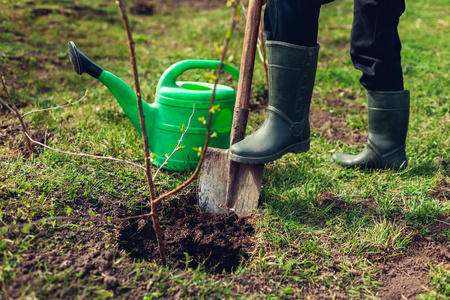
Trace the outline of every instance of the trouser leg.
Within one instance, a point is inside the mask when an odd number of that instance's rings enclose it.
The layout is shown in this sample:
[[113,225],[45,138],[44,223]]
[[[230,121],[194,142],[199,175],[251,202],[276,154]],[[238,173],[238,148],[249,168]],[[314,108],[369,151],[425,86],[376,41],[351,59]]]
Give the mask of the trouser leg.
[[397,29],[400,17],[403,13],[405,9],[405,0],[354,0],[354,17],[351,35],[351,57],[355,68],[362,71],[361,83],[367,90],[380,91],[395,91],[404,90],[401,63],[401,44]]
[[267,40],[271,41],[284,42],[295,45],[310,47],[314,47],[317,45],[318,23],[321,4],[321,0],[268,0],[266,6],[264,20],[264,30]]

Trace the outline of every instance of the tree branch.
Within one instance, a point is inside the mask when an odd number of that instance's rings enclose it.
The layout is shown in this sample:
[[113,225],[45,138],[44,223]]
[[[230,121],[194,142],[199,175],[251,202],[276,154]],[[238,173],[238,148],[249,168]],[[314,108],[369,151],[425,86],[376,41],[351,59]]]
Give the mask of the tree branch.
[[38,145],[50,150],[60,153],[64,154],[77,156],[88,157],[98,159],[110,160],[112,161],[125,163],[141,169],[144,170],[144,167],[138,164],[134,163],[130,161],[120,159],[111,157],[109,157],[94,155],[83,153],[79,153],[67,151],[64,151],[59,149],[53,148],[49,146],[34,140],[29,136],[27,132],[23,133],[25,134],[26,138],[34,144]]
[[[4,91],[12,107],[12,109],[19,120],[21,124],[23,131],[24,135],[26,134],[27,130],[27,128],[19,111],[12,100],[12,99],[9,94],[4,81],[4,76],[1,76],[0,78],[3,88]],[[25,137],[26,145],[30,155],[32,155],[33,151],[30,141],[26,138]],[[11,109],[7,104],[6,106],[10,109]],[[3,99],[2,102],[3,104]]]
[[134,43],[126,11],[122,0],[117,0],[117,2],[122,18],[127,35],[129,45],[131,64],[132,64],[137,100],[140,119],[140,123],[145,153],[145,171],[150,194],[150,201],[153,224],[157,238],[158,246],[159,251],[163,265],[166,265],[166,260],[164,243],[162,238],[160,226],[157,213],[157,203],[154,201],[155,195],[154,183],[152,179],[150,167],[150,153],[145,123],[145,117],[143,112],[139,81],[135,54]]

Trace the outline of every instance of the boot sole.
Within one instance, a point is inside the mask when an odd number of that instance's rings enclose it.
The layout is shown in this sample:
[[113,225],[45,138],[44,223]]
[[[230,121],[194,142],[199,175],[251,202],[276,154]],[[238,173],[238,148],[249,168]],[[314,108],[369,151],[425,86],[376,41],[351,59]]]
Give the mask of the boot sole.
[[308,140],[303,142],[292,145],[286,148],[275,154],[263,157],[245,157],[234,154],[230,152],[229,159],[236,162],[248,164],[263,164],[277,160],[283,156],[288,153],[293,153],[297,154],[301,153],[306,152],[310,149],[310,140]]

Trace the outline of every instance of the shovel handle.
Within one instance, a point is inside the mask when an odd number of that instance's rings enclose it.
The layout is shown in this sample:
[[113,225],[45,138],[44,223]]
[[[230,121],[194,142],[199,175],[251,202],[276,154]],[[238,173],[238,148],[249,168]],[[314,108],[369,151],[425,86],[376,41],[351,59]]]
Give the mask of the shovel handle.
[[242,58],[240,68],[240,75],[238,85],[236,100],[230,139],[231,139],[231,145],[242,140],[245,136],[245,132],[248,118],[248,114],[249,102],[251,91],[255,57],[256,51],[257,41],[259,30],[259,25],[263,0],[250,0],[248,8],[247,17],[243,46]]

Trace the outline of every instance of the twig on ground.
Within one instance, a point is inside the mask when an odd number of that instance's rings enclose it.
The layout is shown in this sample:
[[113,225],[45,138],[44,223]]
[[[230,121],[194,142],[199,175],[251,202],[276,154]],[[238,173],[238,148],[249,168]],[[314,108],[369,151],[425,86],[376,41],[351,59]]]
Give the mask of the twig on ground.
[[26,138],[34,144],[38,145],[50,150],[60,153],[64,154],[77,156],[88,157],[98,159],[110,160],[112,161],[125,163],[141,169],[144,170],[144,166],[126,160],[110,157],[101,156],[83,153],[79,153],[67,151],[65,151],[58,149],[54,148],[39,142],[32,139],[26,131],[25,134]]

